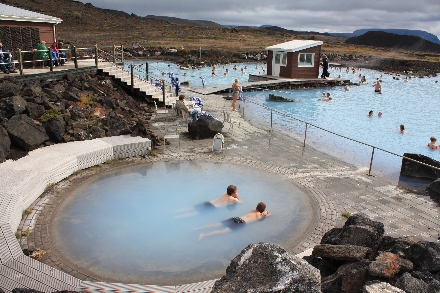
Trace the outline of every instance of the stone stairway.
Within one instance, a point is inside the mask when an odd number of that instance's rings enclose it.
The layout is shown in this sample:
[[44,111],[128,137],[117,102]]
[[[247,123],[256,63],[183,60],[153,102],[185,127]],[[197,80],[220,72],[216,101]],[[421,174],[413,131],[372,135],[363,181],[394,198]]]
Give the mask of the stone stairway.
[[[169,105],[176,100],[172,93],[171,87],[165,83],[165,103],[163,103],[163,91],[151,83],[135,75],[134,80],[133,89],[139,91],[147,96],[150,101],[155,101],[160,104]],[[118,65],[114,63],[108,62],[102,62],[98,63],[98,69],[99,69],[108,74],[108,75],[120,80],[128,86],[131,86],[131,72],[124,70],[123,65]]]

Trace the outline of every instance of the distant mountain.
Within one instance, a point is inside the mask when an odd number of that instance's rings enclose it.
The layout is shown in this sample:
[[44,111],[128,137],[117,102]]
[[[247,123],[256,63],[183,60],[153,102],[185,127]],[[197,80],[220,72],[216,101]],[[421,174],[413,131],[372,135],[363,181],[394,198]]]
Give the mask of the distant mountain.
[[204,27],[219,27],[219,28],[223,27],[223,26],[217,23],[211,21],[201,20],[194,20],[182,19],[174,17],[162,16],[148,15],[143,18],[149,19],[158,20],[174,24],[182,25]]
[[379,47],[394,48],[409,50],[414,51],[421,51],[440,52],[440,45],[426,40],[423,38],[415,36],[410,36],[394,34],[380,31],[369,31],[360,36],[350,38],[345,41],[346,43],[360,45]]
[[418,30],[398,29],[384,29],[373,28],[369,29],[362,29],[356,30],[352,33],[331,33],[329,34],[333,36],[346,37],[348,38],[360,36],[370,31],[379,31],[393,34],[411,36],[416,36],[437,44],[440,44],[440,40],[439,39],[436,35],[429,33],[425,31]]

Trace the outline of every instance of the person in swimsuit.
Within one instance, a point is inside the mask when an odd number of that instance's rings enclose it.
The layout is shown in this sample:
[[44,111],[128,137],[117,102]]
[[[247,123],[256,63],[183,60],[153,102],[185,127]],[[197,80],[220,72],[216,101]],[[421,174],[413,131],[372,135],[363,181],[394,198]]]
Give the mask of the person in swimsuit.
[[403,124],[401,124],[400,127],[400,133],[405,134],[407,133]]
[[428,143],[428,147],[429,147],[434,150],[435,150],[439,148],[440,147],[436,145],[436,143],[437,139],[435,137],[431,137],[430,139],[430,143]]
[[199,236],[199,241],[206,237],[223,234],[230,232],[239,228],[243,228],[245,224],[248,224],[262,219],[271,215],[271,214],[266,208],[266,204],[263,202],[259,202],[256,207],[256,209],[249,212],[245,215],[240,217],[233,217],[229,219],[223,221],[219,223],[207,225],[194,230],[199,230],[209,228],[222,226],[226,227],[224,229],[212,231],[207,233],[201,233]]
[[232,84],[233,98],[232,107],[232,111],[237,111],[236,108],[236,103],[239,95],[239,91],[241,90],[240,86],[238,84],[238,78],[236,78],[234,83]]
[[232,204],[240,203],[241,201],[238,195],[238,188],[234,185],[229,185],[227,188],[227,192],[220,197],[214,200],[205,202],[197,205],[193,207],[177,211],[180,212],[187,212],[181,215],[175,216],[172,218],[184,218],[194,216],[202,212],[209,210],[213,208],[218,208]]
[[379,80],[377,80],[375,85],[373,86],[375,87],[374,91],[380,94],[381,94],[381,85]]

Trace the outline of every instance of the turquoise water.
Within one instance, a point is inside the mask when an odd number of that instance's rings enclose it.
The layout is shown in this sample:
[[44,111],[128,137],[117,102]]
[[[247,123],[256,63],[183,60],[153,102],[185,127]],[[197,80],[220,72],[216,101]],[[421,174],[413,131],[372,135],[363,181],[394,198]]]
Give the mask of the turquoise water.
[[[409,78],[406,83],[403,76],[395,76],[372,70],[364,69],[348,72],[344,69],[330,69],[331,77],[340,76],[355,83],[359,82],[359,74],[366,76],[367,83],[357,86],[350,86],[350,91],[345,91],[343,87],[273,91],[246,92],[245,95],[249,100],[277,110],[347,137],[402,155],[406,152],[423,154],[440,161],[440,152],[427,148],[430,136],[436,136],[440,142],[440,132],[437,126],[440,104],[440,83],[436,83],[440,77],[426,78]],[[307,142],[320,150],[361,167],[369,167],[372,148],[343,139],[308,126]],[[245,64],[237,64],[238,70],[233,71],[233,65],[216,66],[224,71],[228,67],[230,74],[226,77],[222,76],[210,77],[212,67],[204,67],[199,70],[181,70],[177,65],[163,62],[151,62],[151,72],[174,72],[181,80],[189,80],[194,87],[201,87],[200,76],[205,76],[207,86],[230,85],[237,76],[241,82],[247,81],[248,75],[242,75],[239,69],[248,66],[247,73],[258,74],[265,65],[261,63]],[[402,159],[375,149],[372,171],[394,179],[398,179]],[[273,126],[276,130],[298,137],[302,142],[305,128],[304,123],[298,123],[274,113]],[[269,111],[246,102],[246,118],[265,129],[270,129]],[[297,103],[286,103],[268,102],[270,92],[301,101]],[[382,82],[382,95],[374,93],[373,85],[378,77]],[[333,98],[331,102],[318,101],[323,92],[330,92]],[[407,134],[402,135],[399,131],[400,124],[404,124]],[[374,113],[374,117],[366,117],[371,109]],[[380,119],[377,115],[378,111],[384,113]],[[181,76],[184,72],[188,73],[186,77]]]
[[[300,237],[309,224],[314,213],[307,197],[288,180],[281,176],[234,164],[227,164],[186,161],[182,162],[162,162],[126,168],[95,180],[79,189],[62,203],[53,222],[54,240],[57,251],[73,265],[85,272],[105,281],[148,284],[179,284],[201,281],[222,276],[230,262],[248,243],[267,242],[280,244],[287,249]],[[259,201],[264,201],[273,215],[261,221],[249,224],[242,229],[226,234],[209,237],[198,241],[200,232],[210,232],[223,227],[200,230],[194,229],[236,216],[241,216],[253,209]],[[185,218],[178,217],[188,213],[186,209],[221,196],[229,184],[237,185],[242,203],[209,211]]]

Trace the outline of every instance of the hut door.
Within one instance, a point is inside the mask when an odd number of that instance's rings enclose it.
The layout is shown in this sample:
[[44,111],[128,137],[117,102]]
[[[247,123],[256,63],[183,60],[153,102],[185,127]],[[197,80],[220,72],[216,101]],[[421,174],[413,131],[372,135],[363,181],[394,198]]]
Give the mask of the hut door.
[[280,52],[275,52],[273,59],[272,70],[272,75],[275,76],[279,76],[280,72],[281,61],[282,53]]

